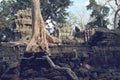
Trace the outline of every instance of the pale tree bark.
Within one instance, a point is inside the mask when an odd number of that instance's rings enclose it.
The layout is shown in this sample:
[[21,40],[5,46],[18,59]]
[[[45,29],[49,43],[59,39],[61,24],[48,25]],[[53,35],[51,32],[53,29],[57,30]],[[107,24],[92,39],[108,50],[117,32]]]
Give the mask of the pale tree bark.
[[26,51],[29,52],[48,52],[49,48],[48,47],[48,43],[60,42],[60,40],[53,37],[49,35],[48,31],[46,30],[44,21],[41,14],[40,7],[40,0],[32,0],[32,25],[33,29],[32,34],[32,38],[30,42],[27,46]]
[[[32,53],[37,52],[42,52],[46,53],[47,52],[48,54],[48,43],[60,42],[62,41],[56,38],[52,37],[51,37],[45,28],[45,26],[41,13],[40,8],[40,4],[39,0],[32,0],[32,17],[33,33],[32,38],[30,42],[27,46],[26,50],[28,53],[31,52],[29,53],[34,52]],[[54,62],[50,59],[51,58],[47,55],[43,56],[42,58],[46,59],[51,67],[55,69],[60,71],[64,71],[64,73],[67,73],[72,80],[78,80],[78,78],[74,72],[69,68],[64,67],[60,67],[54,64]],[[28,59],[30,58],[25,58]]]
[[118,28],[117,27],[117,17],[118,13],[120,10],[120,8],[116,10],[118,11],[115,12],[114,21],[114,29]]
[[[115,11],[114,18],[114,26],[113,26],[115,30],[117,27],[117,18],[120,17],[119,13],[120,9],[120,6],[118,2],[120,1],[116,0],[113,1],[115,1],[115,5],[113,8],[113,4],[109,2],[112,0],[109,0],[107,1],[110,7],[113,11],[114,13]],[[115,9],[115,7],[116,5],[117,9]]]
[[114,29],[118,28],[117,27],[117,17],[119,16],[120,17],[119,13],[120,9],[120,5],[118,4],[118,0],[115,0],[115,3],[117,7],[117,10],[115,11],[114,20]]

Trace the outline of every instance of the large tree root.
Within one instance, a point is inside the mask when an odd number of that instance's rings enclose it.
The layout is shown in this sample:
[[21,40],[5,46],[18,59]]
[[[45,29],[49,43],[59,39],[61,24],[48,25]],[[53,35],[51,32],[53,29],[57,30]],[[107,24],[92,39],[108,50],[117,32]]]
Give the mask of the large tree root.
[[[28,60],[28,61],[32,59],[33,60],[34,59],[39,60],[37,59],[42,60],[40,59],[44,60],[43,59],[48,62],[47,63],[46,65],[49,65],[51,69],[52,68],[55,70],[57,70],[65,75],[67,75],[65,76],[70,78],[70,80],[79,80],[76,74],[69,68],[65,67],[61,67],[59,66],[54,64],[54,63],[48,55],[43,55],[39,57],[37,55],[37,57],[34,55],[30,57],[23,57],[22,59]],[[38,53],[37,54],[41,55],[43,53]],[[38,61],[38,63],[39,63],[39,62]],[[36,54],[36,53],[35,53],[35,54]]]
[[54,64],[54,63],[50,58],[50,57],[46,55],[47,56],[43,56],[49,63],[49,64],[52,68],[57,70],[61,72],[61,71],[67,73],[69,77],[73,80],[79,80],[76,74],[69,68],[65,67],[61,67],[59,66]]

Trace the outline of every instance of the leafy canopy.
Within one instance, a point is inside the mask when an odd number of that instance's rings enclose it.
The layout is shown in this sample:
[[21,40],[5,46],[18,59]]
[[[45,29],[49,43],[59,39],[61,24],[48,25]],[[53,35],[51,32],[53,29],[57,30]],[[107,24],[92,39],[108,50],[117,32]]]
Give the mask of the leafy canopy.
[[91,10],[92,12],[90,16],[92,19],[87,25],[87,26],[92,27],[97,25],[98,27],[102,27],[107,28],[107,26],[109,23],[109,19],[107,19],[107,18],[109,14],[110,9],[106,6],[104,5],[96,4],[98,3],[94,0],[89,0],[90,4],[89,2],[89,5],[87,5],[87,10]]
[[[42,0],[40,1],[41,3],[41,11],[45,22],[47,20],[51,20],[51,21],[54,25],[55,23],[60,24],[65,22],[66,17],[68,14],[66,10],[66,8],[68,8],[72,2],[69,0]],[[23,10],[27,8],[31,8],[31,0],[9,0],[5,1],[7,0],[2,0],[0,4],[0,27],[2,26],[6,27],[4,26],[8,26],[12,24],[14,20],[14,17],[13,17],[15,13],[19,10],[23,9]]]

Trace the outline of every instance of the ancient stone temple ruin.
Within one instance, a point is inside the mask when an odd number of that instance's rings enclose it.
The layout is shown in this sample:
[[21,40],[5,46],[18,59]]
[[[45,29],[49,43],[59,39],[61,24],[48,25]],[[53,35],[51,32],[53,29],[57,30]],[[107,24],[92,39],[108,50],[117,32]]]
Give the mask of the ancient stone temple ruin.
[[27,38],[32,32],[31,33],[32,29],[32,18],[31,20],[32,16],[31,18],[32,13],[31,15],[31,10],[32,9],[28,8],[25,10],[20,10],[14,15],[16,19],[15,18],[16,30],[17,31],[22,33],[22,38]]
[[[28,36],[30,36],[32,32],[31,33],[32,29],[32,21],[31,17],[32,19],[31,15],[32,17],[31,10],[32,9],[28,8],[25,10],[19,10],[15,15],[16,19],[15,20],[16,27],[16,31],[18,31],[22,33],[22,38],[26,39],[30,37]],[[56,30],[55,33],[53,33],[54,36],[62,39],[72,39],[73,37],[73,30],[70,26],[69,24],[65,24],[64,27],[60,28],[57,28],[57,31],[56,28],[54,29]]]
[[[79,32],[75,32],[75,34],[73,34],[74,31],[69,24],[65,23],[67,24],[64,24],[62,28],[56,27],[54,27],[53,36],[57,37],[61,39],[72,39],[76,37],[77,37],[76,39],[80,42],[87,42],[92,35],[97,31],[101,31],[101,29],[97,28],[99,27],[95,27],[84,30],[82,30],[81,28]],[[31,15],[32,17],[31,10],[32,9],[28,8],[25,10],[19,10],[14,16],[16,17],[15,21],[16,27],[15,32],[20,32],[21,34],[22,41],[23,40],[29,40],[31,36],[32,32],[32,19]],[[74,35],[78,34],[77,35],[77,36]],[[105,29],[102,29],[102,31],[103,30]]]
[[62,28],[58,29],[60,30],[59,33],[59,38],[62,39],[72,39],[73,37],[73,30],[69,24],[65,24]]

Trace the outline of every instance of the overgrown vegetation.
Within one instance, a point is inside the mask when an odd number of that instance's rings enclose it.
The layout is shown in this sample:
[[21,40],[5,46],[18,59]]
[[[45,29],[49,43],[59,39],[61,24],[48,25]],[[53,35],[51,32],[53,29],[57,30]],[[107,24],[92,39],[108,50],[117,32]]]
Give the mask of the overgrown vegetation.
[[[41,0],[41,10],[43,17],[44,21],[49,20],[54,24],[58,23],[56,24],[58,25],[59,23],[59,25],[63,23],[65,23],[66,16],[68,15],[68,14],[66,10],[68,7],[69,6],[70,6],[72,2],[69,0]],[[14,19],[14,15],[18,10],[22,10],[23,8],[23,10],[27,8],[31,8],[31,0],[9,0],[5,1],[7,0],[2,0],[0,4],[0,28],[4,27],[8,27],[9,26],[13,23]]]
[[90,4],[89,2],[89,5],[87,5],[87,10],[91,10],[92,12],[90,16],[92,19],[87,25],[87,26],[94,27],[92,26],[97,26],[107,28],[107,26],[109,23],[109,19],[107,18],[109,14],[110,9],[108,9],[110,8],[105,5],[101,5],[99,4],[94,0],[89,0]]
[[[65,10],[69,7],[67,6],[70,6],[72,2],[69,0],[42,0],[40,1],[41,5],[41,11],[43,18],[46,23],[47,20],[51,20],[50,21],[53,25],[57,25],[61,26],[62,24],[66,22],[66,17],[68,14],[69,13]],[[3,28],[13,29],[15,28],[14,21],[15,19],[14,14],[19,10],[25,10],[27,8],[31,8],[31,0],[9,0],[5,1],[7,0],[2,0],[0,3],[0,29],[4,30]],[[2,32],[2,30],[0,34],[3,35]]]

